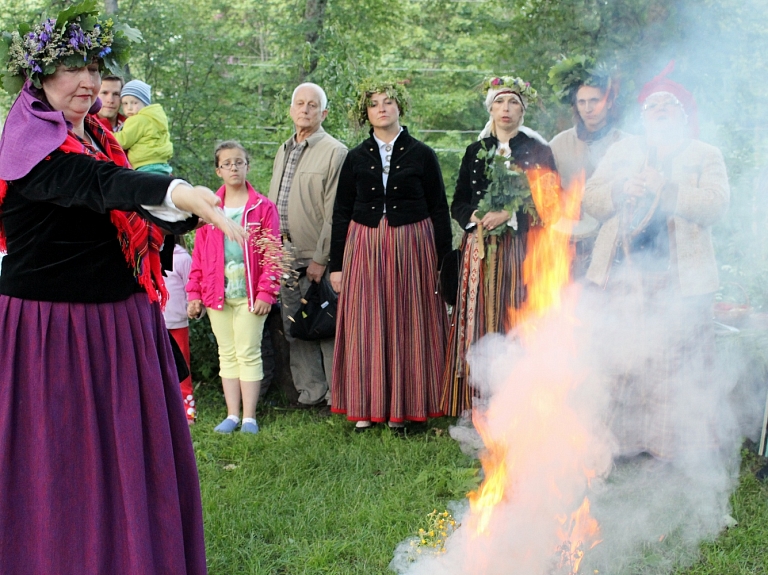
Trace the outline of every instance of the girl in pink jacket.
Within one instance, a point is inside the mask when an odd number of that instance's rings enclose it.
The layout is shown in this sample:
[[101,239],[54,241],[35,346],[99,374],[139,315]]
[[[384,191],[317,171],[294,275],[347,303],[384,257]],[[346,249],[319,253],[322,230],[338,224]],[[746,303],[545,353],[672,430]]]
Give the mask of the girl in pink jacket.
[[261,341],[265,320],[279,291],[280,273],[274,258],[280,247],[278,213],[274,204],[254,189],[246,179],[249,168],[249,156],[241,144],[235,141],[224,141],[215,150],[216,173],[225,183],[217,192],[226,215],[242,225],[249,234],[244,246],[228,240],[221,231],[207,224],[196,232],[192,265],[186,289],[189,301],[187,310],[190,317],[199,317],[205,305],[218,346],[221,377],[228,415],[214,430],[221,433],[232,433],[240,422],[240,405],[242,400],[243,414],[241,432],[255,434],[259,430],[255,414],[263,374],[261,354]]

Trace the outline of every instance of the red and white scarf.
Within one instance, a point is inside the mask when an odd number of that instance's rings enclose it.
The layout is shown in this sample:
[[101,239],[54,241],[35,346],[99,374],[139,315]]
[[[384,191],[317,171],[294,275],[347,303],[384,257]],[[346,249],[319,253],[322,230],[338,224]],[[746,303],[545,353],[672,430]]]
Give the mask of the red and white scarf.
[[[163,308],[168,296],[163,279],[159,253],[165,237],[157,226],[143,219],[135,212],[113,210],[109,212],[111,221],[116,228],[123,254],[139,283],[149,296],[150,301],[159,301]],[[125,153],[112,135],[108,133],[97,119],[90,115],[85,117],[85,126],[94,137],[101,149],[97,149],[91,143],[80,138],[70,130],[65,140],[58,149],[66,153],[75,153],[88,155],[100,161],[110,161],[122,167],[130,168],[130,164]],[[7,248],[5,234],[0,221],[0,252],[5,253]],[[0,179],[0,207],[7,191],[7,182]]]

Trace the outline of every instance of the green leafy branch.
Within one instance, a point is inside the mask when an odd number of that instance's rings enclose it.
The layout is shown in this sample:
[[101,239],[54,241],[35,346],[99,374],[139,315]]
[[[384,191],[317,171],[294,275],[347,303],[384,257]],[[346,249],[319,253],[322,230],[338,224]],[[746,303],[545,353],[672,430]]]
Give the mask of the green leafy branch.
[[[524,171],[515,164],[513,158],[498,155],[496,145],[487,150],[483,142],[483,147],[478,153],[478,159],[486,160],[484,174],[489,183],[486,193],[478,204],[477,215],[480,219],[490,212],[506,211],[510,216],[521,212],[530,217],[534,225],[541,222],[533,200],[528,179]],[[486,232],[492,235],[500,235],[509,231],[515,232],[510,226],[500,226]]]

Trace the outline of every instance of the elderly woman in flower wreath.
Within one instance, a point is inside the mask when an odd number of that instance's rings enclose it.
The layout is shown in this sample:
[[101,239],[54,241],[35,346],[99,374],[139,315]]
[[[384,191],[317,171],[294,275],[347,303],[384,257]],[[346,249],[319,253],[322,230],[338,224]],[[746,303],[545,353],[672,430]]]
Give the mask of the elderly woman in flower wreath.
[[363,83],[355,114],[360,125],[371,125],[370,137],[348,153],[341,171],[334,208],[330,257],[331,283],[340,294],[332,385],[332,412],[346,414],[360,432],[379,422],[387,422],[391,428],[401,428],[406,421],[420,422],[441,415],[438,405],[443,365],[447,322],[446,309],[437,292],[439,262],[451,248],[451,226],[440,166],[433,150],[412,137],[400,121],[406,110],[407,98],[404,86],[390,81],[369,81]]
[[224,230],[233,239],[244,238],[244,231],[225,218],[212,191],[161,175],[132,171],[121,148],[96,118],[101,71],[116,71],[127,61],[128,49],[137,31],[99,20],[94,0],[61,11],[57,17],[7,36],[9,61],[3,63],[3,86],[10,91],[21,90],[8,115],[0,141],[0,249],[7,252],[0,277],[0,570],[4,575],[108,573],[148,573],[203,574],[206,570],[200,495],[195,461],[170,345],[160,307],[166,297],[158,251],[163,239],[159,227],[180,234],[197,225],[197,214]]
[[489,122],[478,141],[468,146],[461,164],[450,213],[465,231],[461,247],[457,295],[450,328],[441,402],[441,408],[446,414],[456,416],[471,408],[474,391],[469,385],[470,377],[466,355],[471,345],[487,333],[494,332],[507,333],[517,322],[517,310],[527,297],[522,268],[526,252],[526,236],[530,225],[538,220],[525,173],[537,167],[555,171],[554,158],[549,148],[537,133],[522,126],[527,105],[537,99],[536,91],[520,78],[504,76],[487,79],[484,83],[485,104],[490,116]]

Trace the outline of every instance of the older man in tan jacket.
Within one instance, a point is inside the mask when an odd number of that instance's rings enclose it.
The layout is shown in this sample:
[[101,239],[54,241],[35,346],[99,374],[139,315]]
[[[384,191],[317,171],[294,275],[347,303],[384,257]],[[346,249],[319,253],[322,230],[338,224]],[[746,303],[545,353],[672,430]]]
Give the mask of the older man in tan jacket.
[[333,209],[340,170],[348,149],[324,131],[321,125],[328,113],[326,93],[316,84],[306,83],[298,86],[293,93],[290,110],[295,129],[294,135],[281,146],[275,158],[268,197],[277,205],[283,242],[295,257],[294,270],[306,270],[297,282],[290,282],[281,289],[282,313],[286,336],[290,345],[291,369],[295,387],[299,394],[299,406],[310,406],[330,402],[330,386],[334,344],[334,338],[316,341],[302,341],[290,336],[291,318],[298,312],[302,298],[311,282],[319,282],[327,274]]

